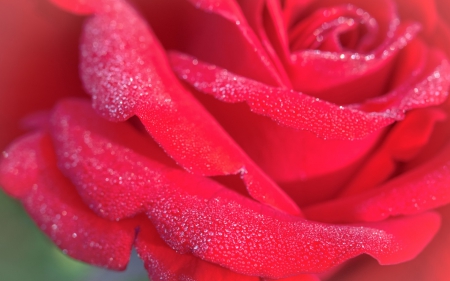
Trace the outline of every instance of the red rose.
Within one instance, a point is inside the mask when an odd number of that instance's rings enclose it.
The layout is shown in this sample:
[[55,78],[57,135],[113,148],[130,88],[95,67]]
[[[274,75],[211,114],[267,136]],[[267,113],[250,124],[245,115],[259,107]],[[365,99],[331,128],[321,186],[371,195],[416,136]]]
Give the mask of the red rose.
[[[20,200],[37,225],[68,255],[91,264],[119,270],[126,268],[132,246],[136,248],[152,279],[251,280],[286,278],[294,280],[363,280],[387,278],[393,280],[447,280],[446,265],[436,266],[435,261],[448,262],[449,209],[433,210],[450,202],[450,155],[447,93],[450,81],[450,31],[446,17],[450,10],[448,2],[402,1],[303,1],[163,0],[126,2],[122,0],[52,0],[57,6],[88,18],[67,14],[44,2],[8,1],[1,2],[3,26],[2,44],[2,146],[19,133],[15,121],[31,112],[53,107],[52,111],[31,114],[22,121],[32,131],[14,141],[4,152],[0,165],[0,184],[8,194]],[[393,267],[380,267],[364,260],[357,265],[344,262],[365,252],[383,265],[415,260]],[[441,227],[441,231],[427,249],[416,258]],[[64,95],[83,97],[85,91],[92,97],[64,99]]]

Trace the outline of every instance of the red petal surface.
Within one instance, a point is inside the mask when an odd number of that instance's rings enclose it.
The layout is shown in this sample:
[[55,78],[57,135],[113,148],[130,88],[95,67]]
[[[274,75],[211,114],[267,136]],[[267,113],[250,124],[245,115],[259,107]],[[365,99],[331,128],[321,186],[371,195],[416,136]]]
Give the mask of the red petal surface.
[[271,59],[280,74],[286,82],[287,86],[292,87],[286,72],[285,65],[281,62],[286,62],[289,56],[287,32],[283,22],[280,4],[276,1],[254,0],[256,1],[240,1],[240,6],[248,22],[261,42],[262,45]]
[[320,280],[316,275],[310,274],[301,274],[303,275],[299,275],[291,277],[284,278],[278,279],[262,278],[259,280],[264,281],[275,281],[273,280],[282,281],[320,281]]
[[[100,218],[83,203],[70,182],[62,176],[56,165],[55,158],[50,138],[42,133],[37,133],[18,140],[4,155],[0,165],[1,177],[1,185],[8,191],[16,195],[18,189],[22,203],[38,226],[48,235],[63,252],[75,258],[91,264],[118,270],[123,270],[128,262],[132,245],[135,237],[135,231],[129,221],[113,222]],[[18,161],[25,160],[20,166],[15,165]]]
[[426,281],[430,280],[437,281],[448,281],[450,274],[450,252],[448,248],[450,244],[450,205],[439,210],[442,215],[443,224],[436,236],[420,255],[413,260],[409,262],[397,265],[387,266],[381,266],[367,259],[359,261],[355,263],[351,263],[338,274],[332,278],[326,280],[330,281],[361,281],[359,280],[376,281],[382,280],[389,281],[397,281],[401,280],[414,281]]
[[311,131],[320,137],[330,139],[354,139],[362,138],[390,124],[395,120],[403,118],[403,111],[413,108],[442,103],[447,96],[447,90],[450,83],[450,67],[445,59],[433,73],[413,89],[401,89],[395,92],[395,96],[401,96],[401,106],[397,105],[387,108],[382,112],[366,112],[343,106],[338,106],[319,99],[308,96],[298,92],[277,88],[270,87],[249,79],[236,75],[218,67],[201,62],[188,56],[177,53],[170,53],[170,60],[175,72],[183,79],[200,91],[211,95],[223,101],[230,102],[237,102],[246,101],[254,112],[268,116],[282,124],[293,128]]
[[[413,258],[430,240],[439,226],[439,218],[432,214],[427,214],[377,223],[371,223],[359,226],[331,225],[312,222],[285,214],[241,196],[206,178],[188,174],[187,172],[159,164],[118,144],[112,139],[104,138],[93,130],[85,129],[78,123],[79,130],[65,130],[56,132],[60,139],[55,143],[59,151],[63,151],[67,154],[60,155],[60,166],[68,176],[76,180],[77,189],[86,189],[82,196],[89,196],[84,200],[95,200],[97,194],[106,194],[100,202],[102,209],[92,206],[102,216],[120,213],[120,209],[134,209],[136,213],[142,211],[141,206],[135,204],[137,198],[156,227],[162,239],[178,252],[188,253],[243,274],[275,278],[286,277],[304,272],[314,272],[323,271],[361,253],[368,253],[376,258],[383,264],[396,263]],[[415,236],[410,236],[418,224],[428,231],[421,231]],[[132,191],[133,197],[126,197]]]
[[147,225],[141,225],[136,241],[136,249],[140,258],[144,261],[144,264],[149,273],[150,280],[165,280],[170,281],[187,280],[208,281],[212,280],[223,281],[233,280],[240,281],[260,281],[259,277],[248,276],[239,274],[219,266],[202,260],[190,254],[180,254],[171,249],[159,236],[155,228],[149,224]]
[[[394,32],[399,26],[400,21],[399,20],[397,9],[395,1],[388,0],[384,0],[376,2],[377,3],[363,0],[323,0],[321,1],[313,1],[301,11],[300,17],[304,17],[321,8],[344,6],[349,4],[362,10],[360,12],[366,12],[375,20],[379,30],[376,35],[377,39],[374,43],[375,48],[381,46],[394,37]],[[299,1],[303,3],[307,1]]]
[[12,1],[6,0],[0,0],[0,87],[1,91],[0,98],[0,150],[4,149],[12,140],[23,132],[18,125],[21,118],[34,111],[49,109],[58,98],[82,94],[82,86],[79,80],[77,72],[78,41],[81,30],[82,19],[67,13],[56,8],[45,0],[16,0]]
[[403,121],[396,124],[383,141],[382,143],[364,165],[339,194],[341,197],[359,193],[364,190],[371,189],[380,184],[391,177],[396,170],[399,162],[407,162],[413,159],[422,149],[428,143],[436,123],[445,119],[448,115],[443,111],[433,108],[426,108],[419,110],[414,110],[408,113]]
[[61,8],[76,14],[85,15],[94,13],[97,8],[99,7],[101,2],[104,2],[101,0],[49,0]]
[[[360,50],[353,48],[345,48],[341,50],[325,46],[323,51],[316,48],[303,49],[293,52],[290,59],[289,72],[295,90],[341,105],[345,104],[361,102],[368,98],[382,95],[386,88],[386,84],[393,69],[395,56],[417,33],[420,28],[419,25],[405,22],[400,24],[392,1],[386,1],[379,1],[375,4],[367,1],[352,1],[350,6],[357,13],[374,18],[368,22],[376,21],[372,25],[373,31],[368,30],[365,34],[371,35],[367,42],[369,50]],[[303,19],[295,26],[300,28],[305,21],[317,20],[317,28],[322,28],[321,23],[330,21],[325,15],[332,14],[341,9],[349,6],[347,1],[316,1],[302,12],[304,18],[316,12],[312,19]],[[332,35],[323,36],[323,44],[333,39],[327,38]],[[306,31],[300,34],[311,34],[316,30]],[[317,12],[320,8],[324,9],[325,13]],[[369,82],[373,87],[365,87]],[[301,41],[306,39],[297,38]],[[345,15],[341,20],[346,19]]]
[[375,221],[382,220],[390,216],[413,214],[418,213],[450,203],[450,147],[448,146],[431,160],[412,171],[403,174],[379,187],[354,196],[334,200],[313,206],[305,210],[308,218],[328,222],[359,221]]
[[[61,248],[63,252],[75,258],[91,264],[118,270],[123,270],[128,262],[131,248],[135,238],[135,229],[138,224],[139,233],[135,245],[152,278],[167,277],[163,280],[180,280],[180,278],[191,278],[191,280],[243,280],[259,280],[259,277],[249,277],[238,274],[216,265],[201,260],[191,255],[184,255],[178,254],[165,244],[161,239],[150,222],[142,218],[117,222],[108,221],[97,216],[82,203],[72,184],[65,179],[56,167],[55,158],[50,138],[42,133],[37,133],[18,140],[6,151],[0,166],[0,183],[10,193],[21,192],[21,201],[38,226]],[[20,161],[20,167],[15,166]]]
[[430,41],[436,46],[440,49],[444,51],[449,58],[450,56],[450,30],[449,26],[444,20],[440,19],[435,30],[434,34],[432,34]]
[[277,77],[280,85],[291,85],[284,70],[282,69],[277,57],[273,55],[269,57],[265,51],[271,52],[267,45],[271,43],[265,41],[261,42],[250,27],[236,0],[187,0],[197,7],[204,10],[218,15],[236,24],[242,34],[253,48],[257,55],[266,65],[267,69],[273,70],[278,69],[278,72],[271,74]]
[[[367,100],[363,103],[352,106],[353,108],[368,111],[375,111],[379,112],[388,111],[392,111],[396,113],[400,119],[402,113],[410,109],[442,104],[447,99],[450,79],[450,66],[446,57],[442,52],[434,49],[429,49],[422,54],[417,56],[421,57],[425,55],[424,61],[420,59],[412,69],[408,72],[400,67],[399,72],[408,77],[394,89],[384,95]],[[409,64],[416,59],[409,59],[417,55],[413,51],[404,57],[400,57],[399,63],[405,63],[405,61],[410,61],[406,64]],[[394,80],[393,83],[398,83],[397,81]]]
[[424,33],[428,35],[433,32],[436,26],[439,17],[435,1],[413,0],[395,0],[398,7],[399,16],[403,20],[413,20],[420,23],[422,27]]
[[209,175],[241,174],[248,188],[249,192],[255,199],[292,214],[300,214],[299,209],[292,200],[253,163],[197,101],[180,84],[174,76],[168,64],[163,50],[141,18],[129,7],[121,1],[116,1],[107,12],[99,14],[87,22],[82,40],[81,53],[81,75],[88,92],[92,95],[94,108],[101,114],[112,121],[122,121],[136,114],[150,133],[172,158],[188,170],[196,174]]
[[176,0],[169,1],[163,0],[154,0],[152,1],[132,1],[143,14],[166,49],[174,49],[191,54],[204,60],[232,70],[242,75],[277,86],[290,82],[280,76],[258,39],[250,27],[235,1],[224,0],[220,1]]

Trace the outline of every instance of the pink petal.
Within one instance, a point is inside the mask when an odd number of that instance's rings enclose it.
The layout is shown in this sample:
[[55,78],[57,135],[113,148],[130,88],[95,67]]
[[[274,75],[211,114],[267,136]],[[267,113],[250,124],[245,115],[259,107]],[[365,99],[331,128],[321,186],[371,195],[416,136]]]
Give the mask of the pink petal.
[[[6,190],[15,195],[20,192],[20,199],[30,215],[38,226],[49,236],[62,251],[70,256],[91,264],[118,270],[123,270],[128,262],[135,235],[135,231],[130,222],[126,221],[119,223],[106,220],[99,217],[86,207],[69,181],[63,177],[57,168],[50,138],[46,134],[36,133],[16,141],[7,151],[0,164],[1,184]],[[20,160],[27,160],[19,166],[15,165]]]
[[[122,209],[134,209],[137,214],[145,208],[147,214],[156,227],[162,239],[172,248],[181,253],[191,253],[195,256],[220,265],[242,274],[276,278],[286,277],[301,273],[323,271],[361,253],[368,253],[384,264],[395,263],[411,259],[427,244],[439,227],[439,218],[432,214],[427,214],[377,223],[371,223],[359,226],[329,225],[307,221],[297,217],[285,214],[241,196],[206,178],[189,174],[184,171],[165,166],[116,143],[113,139],[104,138],[93,130],[84,129],[85,131],[66,130],[58,133],[62,138],[55,143],[59,151],[65,151],[66,155],[60,155],[60,166],[67,175],[76,181],[77,188],[86,190],[82,195],[89,201],[99,197],[95,194],[104,194],[104,198],[92,206],[99,215],[113,218]],[[428,231],[421,231],[414,236],[410,236],[418,224]],[[142,207],[134,202],[138,198]]]
[[102,115],[112,121],[123,121],[136,114],[150,133],[166,152],[182,166],[193,173],[204,175],[217,175],[240,174],[247,185],[249,192],[255,199],[292,214],[300,214],[299,209],[292,200],[253,163],[197,101],[180,84],[174,76],[166,60],[165,53],[145,23],[131,8],[121,1],[116,1],[110,10],[97,15],[87,22],[82,39],[81,54],[81,75],[88,92],[92,95],[94,108]]

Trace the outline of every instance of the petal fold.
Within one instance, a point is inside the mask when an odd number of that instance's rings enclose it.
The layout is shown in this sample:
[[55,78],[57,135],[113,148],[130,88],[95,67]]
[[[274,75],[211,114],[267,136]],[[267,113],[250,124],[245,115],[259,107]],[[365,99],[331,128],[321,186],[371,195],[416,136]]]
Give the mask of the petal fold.
[[116,1],[109,9],[91,18],[85,26],[81,48],[81,76],[87,90],[92,96],[94,108],[103,116],[112,121],[123,121],[136,114],[152,136],[177,163],[193,173],[210,176],[218,175],[241,174],[251,196],[276,208],[292,214],[300,214],[298,207],[274,182],[261,171],[189,92],[183,88],[174,75],[166,59],[164,51],[142,18],[124,2]]
[[[395,97],[396,102],[379,112],[366,112],[354,106],[339,106],[295,91],[271,87],[249,79],[236,75],[218,67],[204,63],[186,55],[173,52],[169,57],[172,67],[179,77],[199,91],[213,96],[222,101],[234,103],[246,101],[252,111],[269,117],[283,125],[298,129],[311,131],[320,137],[328,139],[360,139],[387,126],[397,120],[403,119],[405,111],[413,108],[439,104],[447,98],[450,81],[450,67],[446,59],[428,76],[414,87],[398,90],[387,95]],[[365,104],[357,106],[363,109]]]
[[[117,270],[124,270],[129,260],[131,248],[135,238],[135,231],[130,221],[113,222],[100,218],[85,205],[69,181],[61,174],[56,165],[56,159],[49,136],[43,133],[35,133],[19,140],[7,150],[8,157],[3,159],[0,164],[1,184],[8,191],[18,187],[20,191],[20,199],[25,208],[35,222],[63,252],[76,259],[95,265]],[[26,158],[26,153],[30,157],[19,167],[15,167],[16,173],[4,173],[5,168],[11,167],[10,161],[16,162]],[[25,177],[25,181],[21,180]]]
[[[429,213],[406,218],[356,225],[331,225],[309,221],[280,212],[244,197],[207,178],[196,176],[179,169],[174,169],[161,164],[118,144],[114,139],[106,138],[92,130],[85,129],[72,123],[72,127],[81,128],[64,137],[72,142],[68,145],[57,141],[56,146],[58,151],[64,151],[66,155],[59,153],[59,164],[65,174],[72,178],[78,189],[86,191],[81,194],[88,201],[100,200],[91,206],[101,216],[117,219],[122,209],[128,209],[136,213],[145,212],[155,226],[162,239],[177,252],[191,254],[206,261],[212,262],[242,274],[272,278],[287,277],[302,273],[321,272],[359,254],[367,253],[377,258],[381,264],[397,263],[413,258],[431,239],[439,227],[439,217]],[[427,227],[414,237],[410,235],[419,224]]]
[[311,206],[305,210],[307,217],[311,219],[328,222],[372,221],[378,221],[383,220],[390,216],[407,215],[418,213],[445,205],[450,202],[450,146],[447,145],[441,152],[432,159],[415,169],[399,176],[378,187],[353,196],[341,198]]

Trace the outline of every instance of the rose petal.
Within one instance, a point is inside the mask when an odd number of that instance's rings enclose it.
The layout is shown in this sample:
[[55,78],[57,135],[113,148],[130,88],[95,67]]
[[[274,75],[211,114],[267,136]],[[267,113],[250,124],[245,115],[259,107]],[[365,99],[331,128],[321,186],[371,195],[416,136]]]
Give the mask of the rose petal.
[[[442,104],[447,99],[450,79],[450,66],[446,57],[442,52],[434,49],[426,50],[424,64],[420,60],[415,67],[410,69],[409,77],[398,84],[396,88],[384,95],[367,100],[363,103],[354,105],[350,105],[350,107],[370,112],[373,111],[381,112],[386,111],[395,111],[399,117],[406,111],[410,109]],[[410,64],[414,59],[407,58],[416,55],[408,53],[406,58],[401,56],[399,63],[402,63],[408,59]],[[399,74],[403,71],[400,67]],[[399,79],[401,77],[393,77]],[[394,79],[393,83],[397,83]]]
[[436,123],[445,119],[447,116],[444,111],[433,108],[426,108],[409,112],[403,121],[395,125],[381,145],[373,154],[363,166],[360,171],[356,174],[340,193],[341,197],[359,193],[364,190],[371,189],[389,178],[396,170],[399,162],[406,162],[412,160],[422,149],[428,142],[432,133]]
[[330,222],[361,221],[375,221],[382,220],[390,216],[413,214],[418,213],[450,203],[450,146],[447,145],[438,155],[421,166],[412,171],[405,173],[377,188],[350,197],[342,198],[319,204],[310,207],[305,210],[308,218],[321,221]]
[[[267,42],[261,42],[250,27],[236,0],[187,0],[198,8],[199,8],[218,15],[236,24],[242,34],[253,48],[258,57],[265,63],[267,68],[271,70],[273,69],[277,69],[277,78],[280,84],[289,86],[290,82],[288,77],[281,65],[277,57],[270,53],[272,50],[268,47]],[[270,58],[267,54],[266,51],[269,51]]]
[[56,5],[63,9],[71,12],[76,14],[85,15],[91,14],[95,12],[101,4],[102,0],[49,0],[52,2]]
[[259,277],[248,276],[239,274],[219,266],[202,260],[190,254],[179,254],[172,249],[162,240],[154,227],[150,225],[141,225],[139,233],[136,240],[136,249],[140,258],[144,261],[144,264],[149,274],[150,280],[165,280],[169,281],[186,280],[206,281],[210,280],[225,281],[229,280],[244,281],[260,281]]
[[281,7],[279,2],[275,1],[270,1],[257,0],[253,1],[242,1],[239,3],[244,14],[248,22],[261,42],[267,53],[270,57],[278,71],[283,77],[283,79],[287,81],[286,85],[292,87],[286,72],[285,63],[289,59],[288,41],[286,28],[283,23]]
[[[104,198],[95,205],[101,204],[101,210],[93,206],[99,215],[118,214],[120,209],[134,208],[135,212],[139,212],[143,209],[133,201],[137,197],[163,239],[176,251],[193,255],[243,274],[275,278],[286,277],[300,273],[323,271],[361,253],[368,253],[378,259],[382,264],[400,262],[414,257],[432,237],[439,225],[439,218],[432,214],[427,214],[384,222],[367,224],[359,226],[329,225],[311,222],[279,212],[241,196],[208,179],[189,174],[184,171],[164,166],[115,143],[114,139],[108,139],[86,129],[84,131],[67,130],[57,133],[70,142],[56,142],[59,151],[65,151],[69,157],[60,154],[60,166],[69,177],[76,180],[77,188],[87,190],[81,195],[91,197],[84,200],[95,200],[98,194],[104,194]],[[411,232],[417,225],[421,225],[428,231],[422,231],[411,237]],[[131,190],[134,196],[128,196]]]
[[[328,49],[324,45],[323,50],[319,50],[315,47],[301,49],[297,51],[293,50],[288,67],[290,76],[295,90],[341,105],[360,102],[367,98],[378,96],[382,94],[386,88],[386,81],[389,81],[389,76],[392,71],[396,54],[415,36],[420,28],[417,24],[405,22],[400,23],[397,15],[394,1],[385,0],[374,3],[366,1],[354,1],[350,4],[346,1],[334,1],[316,1],[301,11],[298,19],[299,23],[291,27],[291,37],[295,35],[295,28],[300,28],[309,21],[316,19],[317,23],[317,28],[321,29],[321,23],[330,20],[318,10],[323,9],[326,14],[334,14],[341,8],[353,10],[357,15],[373,19],[367,21],[366,25],[369,31],[364,31],[366,36],[360,39],[362,50],[351,48],[339,51],[340,47]],[[329,45],[333,40],[324,35],[322,44]],[[301,35],[314,33],[317,29],[300,31]],[[307,39],[294,39],[290,42],[295,45],[297,41]],[[344,27],[340,24],[341,28],[353,28],[350,26]],[[373,87],[365,87],[369,82]],[[345,21],[345,15],[339,22]],[[304,19],[314,14],[312,18]],[[354,21],[348,22],[354,26]],[[316,37],[312,38],[316,41]]]
[[[58,98],[82,94],[82,86],[78,78],[77,71],[78,63],[77,59],[78,49],[77,44],[82,22],[81,18],[75,17],[57,9],[47,1],[41,0],[32,1],[24,0],[15,0],[13,1],[0,1],[0,69],[0,126],[1,130],[0,137],[0,149],[2,149],[16,137],[23,133],[19,126],[19,120],[31,112],[50,108]],[[50,76],[52,83],[48,83]]]
[[261,281],[275,281],[273,280],[282,281],[320,281],[320,280],[316,275],[310,274],[301,274],[303,275],[299,275],[291,277],[283,278],[279,279],[261,278]]
[[242,75],[277,86],[283,85],[290,82],[280,76],[258,39],[250,27],[235,1],[224,0],[218,1],[176,0],[167,1],[163,0],[155,0],[151,1],[131,1],[145,17],[165,49],[174,49],[194,55],[202,59],[234,71]]
[[[125,269],[135,237],[135,228],[140,228],[135,245],[141,257],[145,260],[149,275],[154,278],[164,276],[170,276],[175,278],[165,280],[178,280],[182,277],[188,277],[194,280],[211,280],[212,276],[216,276],[215,280],[259,280],[258,277],[243,276],[216,265],[201,260],[191,255],[184,255],[178,254],[165,244],[149,221],[142,218],[117,222],[112,222],[101,218],[92,213],[81,201],[73,186],[61,174],[56,167],[55,158],[50,139],[45,133],[36,133],[19,139],[9,148],[0,165],[0,183],[9,191],[19,188],[23,191],[21,200],[28,212],[39,226],[64,252],[72,257],[94,265],[120,270]],[[29,155],[19,168],[11,168],[15,164],[9,162],[18,162],[24,159],[25,154]],[[25,175],[29,176],[27,182],[20,181]],[[18,172],[12,173],[7,172],[11,170]]]
[[116,1],[109,10],[99,14],[87,22],[82,40],[81,53],[81,75],[88,92],[93,96],[93,105],[100,114],[112,121],[122,121],[136,114],[150,133],[172,158],[188,170],[196,174],[209,175],[241,174],[252,197],[291,214],[300,214],[299,209],[293,201],[253,163],[197,101],[180,84],[174,76],[168,64],[163,50],[145,23],[128,5],[121,1]]
[[382,280],[389,281],[407,280],[422,281],[428,280],[439,281],[447,281],[450,274],[450,251],[447,250],[450,243],[450,205],[439,210],[442,215],[443,224],[436,236],[420,255],[413,260],[402,264],[390,266],[381,266],[368,260],[362,260],[355,264],[351,263],[335,276],[326,280],[331,281],[357,281],[361,280],[374,281]]
[[[7,151],[0,163],[0,184],[8,191],[16,196],[20,191],[20,199],[30,215],[43,232],[47,234],[63,252],[70,256],[88,263],[112,269],[123,270],[128,262],[135,235],[135,231],[130,222],[124,221],[119,223],[110,221],[100,218],[85,206],[71,184],[61,175],[56,166],[55,157],[49,137],[41,133],[35,133],[16,141]],[[17,161],[27,160],[17,167]]]
[[437,5],[437,10],[440,15],[441,15],[441,19],[445,21],[448,24],[446,25],[450,25],[450,13],[449,9],[450,7],[449,3],[445,0],[436,0],[435,3],[436,7]]
[[[334,7],[349,4],[366,12],[375,20],[379,30],[376,35],[377,37],[373,45],[379,47],[391,39],[395,31],[398,27],[400,21],[397,13],[397,9],[395,1],[387,0],[378,1],[377,3],[363,0],[353,0],[349,2],[348,0],[324,0],[322,1],[313,1],[306,7],[299,11],[300,13],[297,19],[304,17],[311,14],[315,11],[321,8]],[[299,1],[303,3],[308,1]]]
[[388,108],[383,112],[365,112],[342,106],[338,106],[294,91],[270,87],[249,79],[236,75],[218,67],[201,62],[188,56],[177,53],[170,53],[169,57],[173,68],[179,77],[195,87],[199,91],[212,95],[225,102],[237,102],[246,101],[254,112],[268,116],[282,124],[293,128],[310,131],[321,137],[329,139],[359,139],[390,124],[396,119],[402,119],[404,110],[442,103],[448,95],[447,91],[450,81],[450,67],[446,60],[428,77],[416,85],[416,89],[411,89],[395,94],[401,96],[401,106]]
[[238,102],[247,101],[252,111],[269,117],[282,124],[293,128],[310,131],[321,137],[329,139],[348,139],[361,138],[390,124],[393,120],[379,116],[337,106],[330,103],[289,90],[274,88],[234,74],[218,67],[201,62],[188,56],[177,53],[170,53],[169,57],[173,68],[177,75],[200,91],[211,95],[225,102]]
[[413,20],[421,23],[424,33],[427,34],[432,33],[437,23],[438,17],[437,9],[435,1],[412,0],[397,0],[395,1],[398,6],[398,10],[400,17],[404,20]]
[[445,52],[448,57],[450,57],[450,29],[448,24],[441,19],[438,22],[435,32],[430,36],[430,43],[431,43],[437,47]]

